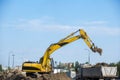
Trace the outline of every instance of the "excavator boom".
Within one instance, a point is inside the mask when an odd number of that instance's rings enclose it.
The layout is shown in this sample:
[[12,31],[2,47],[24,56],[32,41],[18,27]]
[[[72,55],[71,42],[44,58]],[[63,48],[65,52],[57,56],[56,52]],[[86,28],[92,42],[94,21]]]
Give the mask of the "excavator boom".
[[[56,43],[50,45],[45,52],[43,56],[40,60],[39,63],[34,63],[28,62],[30,63],[27,62],[23,63],[22,69],[24,70],[22,71],[31,72],[40,72],[38,73],[51,72],[52,71],[51,64],[50,66],[51,60],[50,55],[55,51],[60,48],[66,45],[75,41],[79,39],[83,39],[86,44],[93,52],[98,52],[101,56],[102,50],[101,48],[97,48],[92,41],[88,36],[86,32],[82,29],[80,29],[72,33],[66,37],[62,39]],[[74,35],[77,33],[79,32],[79,34],[78,35]]]

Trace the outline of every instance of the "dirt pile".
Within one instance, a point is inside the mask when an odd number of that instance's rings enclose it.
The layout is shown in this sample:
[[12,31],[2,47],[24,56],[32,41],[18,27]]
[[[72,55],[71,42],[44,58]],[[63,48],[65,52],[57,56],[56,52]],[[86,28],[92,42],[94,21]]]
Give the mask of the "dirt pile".
[[64,73],[60,73],[56,74],[52,74],[48,75],[48,74],[43,75],[43,80],[72,80]]
[[72,80],[64,73],[50,74],[42,74],[44,75],[37,74],[37,77],[35,78],[28,77],[20,71],[15,70],[13,71],[8,71],[0,72],[0,80]]
[[98,63],[93,67],[96,67],[107,66],[105,67],[109,66],[107,63],[101,62],[103,63]]

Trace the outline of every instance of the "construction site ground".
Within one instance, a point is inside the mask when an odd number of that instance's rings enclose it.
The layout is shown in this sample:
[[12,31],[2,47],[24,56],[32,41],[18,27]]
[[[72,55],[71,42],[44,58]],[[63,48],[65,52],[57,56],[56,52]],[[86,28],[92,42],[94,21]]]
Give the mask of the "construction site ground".
[[11,70],[13,71],[6,71],[0,72],[0,80],[72,80],[64,73],[50,74],[45,74],[41,75],[36,73],[37,77],[35,78],[33,78],[26,76],[26,74],[21,71],[15,70]]

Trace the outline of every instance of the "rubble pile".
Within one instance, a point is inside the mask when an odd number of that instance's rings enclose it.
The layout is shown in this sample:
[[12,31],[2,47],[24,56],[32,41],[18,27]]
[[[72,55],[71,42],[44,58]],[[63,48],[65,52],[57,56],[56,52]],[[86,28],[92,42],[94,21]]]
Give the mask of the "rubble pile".
[[104,66],[108,67],[109,65],[107,63],[101,62],[103,63],[98,63],[93,67],[99,67]]
[[56,74],[44,74],[43,76],[43,80],[72,80],[64,73],[60,73]]
[[44,75],[37,74],[37,77],[36,78],[32,78],[27,76],[23,73],[21,71],[15,70],[11,70],[13,71],[8,71],[0,72],[0,80],[72,80],[64,73],[50,74],[42,74]]

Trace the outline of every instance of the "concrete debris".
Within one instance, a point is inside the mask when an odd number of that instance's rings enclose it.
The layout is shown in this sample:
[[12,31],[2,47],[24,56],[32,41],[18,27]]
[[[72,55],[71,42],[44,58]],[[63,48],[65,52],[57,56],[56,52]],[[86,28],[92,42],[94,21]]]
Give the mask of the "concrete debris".
[[72,80],[64,73],[50,74],[44,74],[42,75],[38,74],[36,75],[40,75],[35,78],[32,78],[28,76],[27,76],[20,71],[16,70],[10,70],[12,71],[8,71],[0,72],[0,80]]

